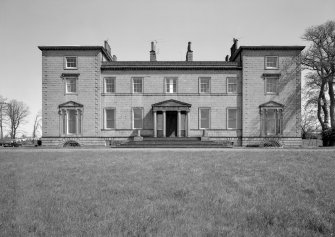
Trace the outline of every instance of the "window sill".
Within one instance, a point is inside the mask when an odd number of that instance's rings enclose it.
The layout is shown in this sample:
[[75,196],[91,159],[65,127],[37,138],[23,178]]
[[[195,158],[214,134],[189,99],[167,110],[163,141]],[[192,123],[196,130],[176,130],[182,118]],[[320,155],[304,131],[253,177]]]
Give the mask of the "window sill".
[[278,93],[276,92],[269,92],[265,93],[265,95],[278,95]]
[[78,70],[78,68],[64,68],[64,70]]
[[101,131],[115,131],[117,129],[113,128],[105,128],[101,129]]
[[274,68],[276,67],[266,67],[265,70],[279,70],[279,67]]
[[70,93],[66,92],[65,95],[78,95],[78,93]]

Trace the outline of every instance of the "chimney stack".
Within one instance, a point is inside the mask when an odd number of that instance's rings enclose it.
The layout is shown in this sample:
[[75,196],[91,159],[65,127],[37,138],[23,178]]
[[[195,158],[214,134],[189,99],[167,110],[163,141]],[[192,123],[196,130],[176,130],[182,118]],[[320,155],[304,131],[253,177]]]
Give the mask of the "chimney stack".
[[186,57],[186,61],[193,61],[193,51],[191,49],[191,42],[188,42],[188,45]]
[[113,55],[112,57],[112,61],[117,61],[117,59],[116,55]]
[[237,49],[238,45],[237,41],[238,43],[238,39],[233,38],[233,45],[231,47],[231,58]]
[[151,46],[150,57],[150,61],[157,61],[156,57],[155,46],[154,42],[151,42]]
[[229,55],[226,55],[225,60],[227,63],[229,60]]

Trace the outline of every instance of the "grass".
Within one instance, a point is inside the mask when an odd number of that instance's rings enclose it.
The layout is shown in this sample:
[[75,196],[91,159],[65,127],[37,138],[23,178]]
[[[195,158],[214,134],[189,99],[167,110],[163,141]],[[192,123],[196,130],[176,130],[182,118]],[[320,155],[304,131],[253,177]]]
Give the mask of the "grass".
[[115,150],[111,149],[95,150],[74,149],[49,150],[1,149],[0,154],[0,236],[305,236],[335,236],[335,150],[236,149],[224,150]]

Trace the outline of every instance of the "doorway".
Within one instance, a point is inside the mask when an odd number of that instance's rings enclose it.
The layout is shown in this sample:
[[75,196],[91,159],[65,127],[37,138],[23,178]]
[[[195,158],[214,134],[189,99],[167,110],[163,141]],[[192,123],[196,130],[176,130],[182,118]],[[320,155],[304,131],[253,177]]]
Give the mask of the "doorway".
[[177,111],[166,111],[166,137],[177,137]]

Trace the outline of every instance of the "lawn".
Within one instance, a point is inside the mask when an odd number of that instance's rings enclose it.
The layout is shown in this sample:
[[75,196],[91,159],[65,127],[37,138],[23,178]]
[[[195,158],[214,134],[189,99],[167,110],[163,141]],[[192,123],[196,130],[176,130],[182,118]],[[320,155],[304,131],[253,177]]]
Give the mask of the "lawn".
[[335,150],[309,149],[302,150],[270,149],[223,149],[219,150],[181,149],[134,150],[102,149],[60,149],[56,150],[40,149],[0,149],[0,236],[236,236],[335,236]]

